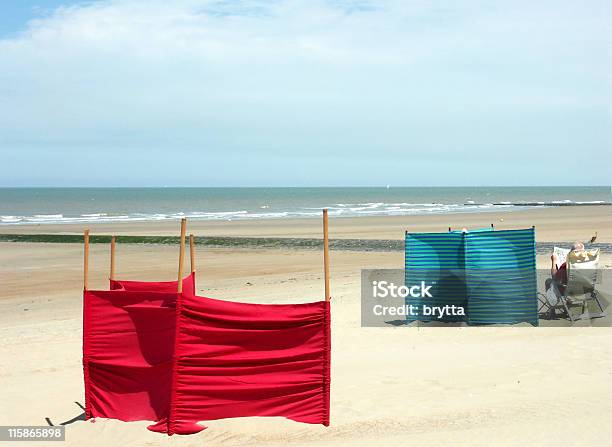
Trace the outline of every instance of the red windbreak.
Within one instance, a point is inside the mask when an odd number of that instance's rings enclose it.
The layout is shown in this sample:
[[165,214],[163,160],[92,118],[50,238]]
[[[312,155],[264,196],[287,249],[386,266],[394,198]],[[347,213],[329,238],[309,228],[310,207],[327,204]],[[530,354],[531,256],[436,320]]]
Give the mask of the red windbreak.
[[[110,281],[110,290],[149,291],[175,293],[177,292],[177,281],[165,281],[161,282],[145,281],[112,280],[111,280]],[[190,295],[195,294],[195,273],[191,273],[183,279],[183,293]]]
[[158,421],[150,430],[174,434],[190,434],[205,429],[195,422],[225,418],[252,416],[282,416],[296,421],[315,424],[329,425],[330,351],[330,308],[328,302],[288,305],[267,305],[230,302],[183,294],[178,301],[178,320],[177,315],[177,294],[140,291],[84,291],[84,333],[83,358],[85,381],[86,417],[114,418],[125,421],[142,420]]
[[155,420],[167,416],[169,405],[172,375],[176,313],[176,293],[114,291],[84,291],[83,360],[85,384],[86,418],[99,417],[118,419],[124,421],[145,420]]
[[176,359],[169,421],[162,421],[149,429],[180,434],[195,433],[205,428],[194,422],[224,418],[253,416],[281,416],[300,422],[329,425],[330,351],[330,308],[328,302],[288,305],[264,305],[221,301],[202,297],[182,295],[179,307],[179,324],[176,342]]

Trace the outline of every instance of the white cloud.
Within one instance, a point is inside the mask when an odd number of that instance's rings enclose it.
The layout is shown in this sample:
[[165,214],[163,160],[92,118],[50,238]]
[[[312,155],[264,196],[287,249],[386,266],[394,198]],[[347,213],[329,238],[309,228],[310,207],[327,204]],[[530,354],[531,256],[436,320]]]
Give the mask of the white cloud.
[[[474,2],[465,7],[450,2],[408,1],[180,1],[176,2],[116,0],[60,8],[50,16],[31,22],[20,35],[0,40],[0,148],[22,148],[24,154],[36,155],[37,151],[55,151],[62,157],[84,149],[98,153],[124,154],[172,150],[208,159],[218,152],[237,155],[255,151],[265,159],[291,150],[315,157],[350,154],[367,159],[374,156],[424,159],[478,157],[490,160],[506,159],[510,153],[545,161],[554,153],[569,154],[578,143],[585,155],[599,156],[610,140],[610,53],[609,10],[604,2]],[[18,155],[12,155],[15,166],[24,160]],[[163,168],[163,156],[151,160]]]

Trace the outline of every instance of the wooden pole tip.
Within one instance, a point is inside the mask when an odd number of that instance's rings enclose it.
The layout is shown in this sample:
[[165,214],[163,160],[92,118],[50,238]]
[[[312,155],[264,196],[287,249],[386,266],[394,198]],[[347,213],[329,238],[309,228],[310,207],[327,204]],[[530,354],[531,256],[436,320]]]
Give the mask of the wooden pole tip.
[[179,259],[178,277],[177,280],[178,287],[177,292],[180,294],[182,291],[182,282],[183,268],[185,247],[186,225],[186,218],[182,218],[181,221],[180,242]]
[[191,273],[195,273],[196,269],[195,264],[195,239],[193,234],[190,234],[189,237],[190,258],[191,272]]
[[89,250],[89,229],[84,229],[84,258],[83,281],[83,290],[88,290],[88,284]]
[[328,210],[323,208],[323,239],[324,261],[324,279],[325,297],[325,301],[330,301],[330,271],[329,248],[328,223]]

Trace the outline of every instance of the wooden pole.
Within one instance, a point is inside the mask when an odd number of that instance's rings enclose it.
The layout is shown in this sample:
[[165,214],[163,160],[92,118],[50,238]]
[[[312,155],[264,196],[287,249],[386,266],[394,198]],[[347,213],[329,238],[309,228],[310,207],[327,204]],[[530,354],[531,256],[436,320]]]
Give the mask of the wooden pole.
[[111,240],[110,261],[110,279],[113,280],[115,279],[115,255],[116,241],[116,237],[112,235]]
[[180,249],[179,256],[178,279],[178,290],[177,288],[178,293],[182,293],[182,280],[184,260],[185,250],[186,223],[186,218],[182,218],[181,223]]
[[324,253],[324,269],[325,291],[325,300],[330,302],[330,273],[329,250],[328,223],[328,210],[324,208],[323,213],[323,231]]
[[83,289],[88,291],[88,278],[89,256],[89,229],[84,229],[84,260],[83,283]]
[[195,243],[193,234],[190,234],[189,237],[190,257],[191,273],[195,273],[196,269],[195,256]]

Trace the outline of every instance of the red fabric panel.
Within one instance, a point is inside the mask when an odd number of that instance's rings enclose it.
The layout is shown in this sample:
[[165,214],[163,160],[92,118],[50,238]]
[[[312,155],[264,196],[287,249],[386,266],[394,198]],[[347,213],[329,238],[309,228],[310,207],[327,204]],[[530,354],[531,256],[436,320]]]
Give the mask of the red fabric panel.
[[85,384],[86,418],[99,417],[118,419],[123,421],[146,420],[154,421],[167,416],[169,407],[173,361],[177,293],[138,292],[115,290],[111,291],[84,291],[83,361]]
[[[165,281],[161,282],[143,281],[113,280],[110,280],[110,290],[149,291],[175,293],[177,292],[177,281]],[[183,294],[192,295],[196,293],[195,284],[195,273],[191,273],[183,279]]]
[[149,428],[155,431],[165,431],[169,434],[189,434],[205,429],[197,421],[250,416],[282,416],[299,422],[329,425],[330,353],[330,307],[328,302],[288,305],[267,305],[230,302],[183,294],[179,301],[179,319],[175,347],[176,355],[169,422],[163,420]]

